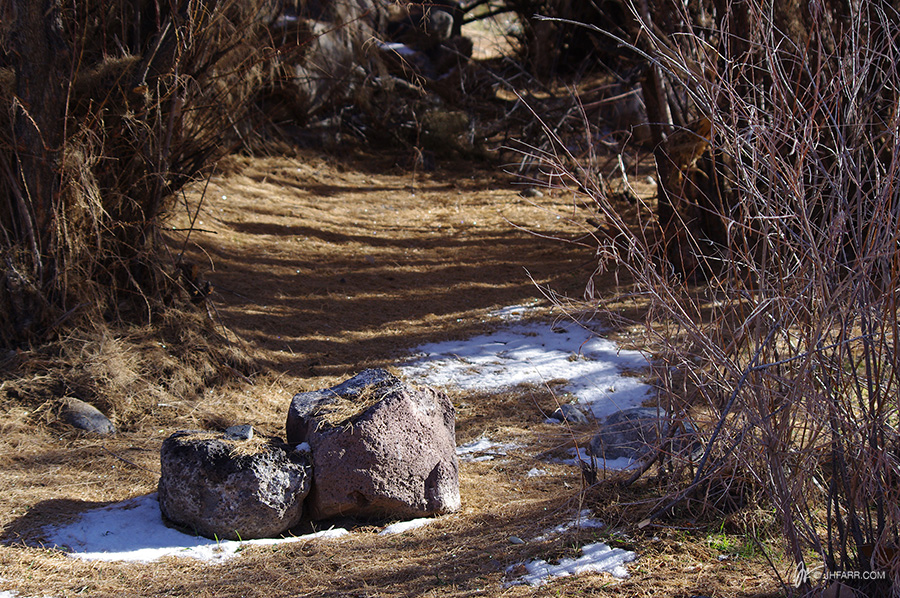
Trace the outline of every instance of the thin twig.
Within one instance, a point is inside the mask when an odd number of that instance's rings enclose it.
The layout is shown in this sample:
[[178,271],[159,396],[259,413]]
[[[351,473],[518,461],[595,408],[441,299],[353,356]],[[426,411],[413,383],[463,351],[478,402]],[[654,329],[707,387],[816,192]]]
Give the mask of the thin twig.
[[113,457],[134,467],[152,473],[160,475],[161,471],[150,469],[127,459],[117,454],[109,449],[104,445],[102,445],[102,448]]

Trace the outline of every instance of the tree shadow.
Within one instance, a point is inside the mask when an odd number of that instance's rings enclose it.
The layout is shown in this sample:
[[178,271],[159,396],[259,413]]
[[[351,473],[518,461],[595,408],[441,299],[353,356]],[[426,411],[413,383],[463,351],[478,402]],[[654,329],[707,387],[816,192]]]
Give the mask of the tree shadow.
[[[355,212],[341,195],[319,194],[315,185],[305,189],[302,197],[287,191],[275,204],[247,202],[216,219],[224,228],[219,235],[200,238],[191,258],[215,268],[207,275],[215,290],[212,300],[226,327],[267,354],[264,365],[295,376],[344,375],[370,365],[387,365],[410,349],[429,341],[475,334],[486,330],[485,311],[541,296],[535,281],[579,297],[596,264],[584,246],[561,242],[549,232],[540,237],[501,222],[481,227],[463,217],[440,230],[411,215],[404,221],[375,225],[372,211],[408,210],[401,198],[390,198],[396,185],[389,181],[374,190],[366,186],[360,191],[379,205],[357,204]],[[424,209],[435,192],[439,203],[449,189],[458,188],[452,173],[433,175],[414,200]],[[242,218],[245,209],[266,214],[260,218]],[[223,212],[212,197],[208,210]],[[240,239],[239,243],[218,241],[233,235]],[[486,196],[481,204],[499,200]],[[357,193],[353,201],[364,202]],[[305,214],[315,209],[314,218]]]
[[73,499],[50,499],[41,501],[30,507],[26,513],[10,522],[0,532],[0,544],[8,545],[23,544],[31,546],[52,547],[48,543],[46,534],[48,526],[64,525],[73,521],[84,513],[94,509],[108,506],[116,503],[111,501],[88,501]]

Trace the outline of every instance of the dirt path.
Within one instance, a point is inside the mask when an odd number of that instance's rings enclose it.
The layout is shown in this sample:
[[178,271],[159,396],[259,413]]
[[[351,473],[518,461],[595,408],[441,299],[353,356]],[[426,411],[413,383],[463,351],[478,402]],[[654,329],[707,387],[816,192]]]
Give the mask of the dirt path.
[[267,364],[288,377],[303,380],[320,376],[343,376],[365,366],[389,364],[398,354],[429,340],[466,336],[482,328],[487,311],[519,302],[542,299],[535,283],[578,296],[593,268],[590,248],[538,237],[515,226],[570,240],[588,232],[588,227],[565,219],[572,214],[571,200],[557,194],[525,199],[518,194],[523,188],[498,172],[461,163],[449,163],[428,174],[417,174],[395,166],[396,157],[361,157],[347,163],[310,154],[298,159],[235,160],[240,172],[211,179],[196,226],[216,234],[194,233],[193,238],[204,252],[192,251],[192,259],[204,269],[217,291],[213,298],[224,324],[264,353]]
[[[426,175],[395,167],[395,156],[345,156],[340,159],[308,154],[298,158],[239,159],[187,197],[187,206],[194,210],[203,198],[187,254],[216,289],[211,302],[223,325],[261,359],[271,373],[258,376],[254,384],[216,391],[190,409],[193,420],[210,426],[249,422],[267,434],[283,434],[283,420],[292,393],[326,386],[366,367],[389,365],[413,347],[428,341],[465,337],[493,326],[489,311],[512,304],[544,301],[534,282],[578,298],[594,267],[590,248],[551,240],[520,230],[517,225],[547,236],[575,239],[588,231],[571,198],[559,192],[525,199],[507,177],[466,164],[445,163]],[[514,542],[511,537],[530,539],[571,518],[581,510],[581,476],[573,467],[543,462],[544,476],[529,478],[536,456],[566,449],[573,439],[559,427],[541,423],[553,399],[540,388],[494,395],[457,397],[459,444],[485,434],[498,441],[513,440],[527,449],[510,451],[506,458],[461,466],[462,511],[418,530],[387,538],[376,535],[377,527],[358,527],[345,539],[248,549],[226,565],[213,566],[181,558],[146,564],[85,563],[53,551],[23,546],[0,546],[0,591],[13,588],[23,596],[260,596],[561,596],[658,594],[666,591],[752,595],[769,581],[756,570],[733,564],[735,575],[719,578],[720,565],[710,550],[684,550],[676,535],[661,533],[656,545],[639,547],[610,528],[566,532],[545,541]],[[43,523],[62,520],[94,506],[154,491],[160,441],[186,421],[184,413],[168,420],[164,414],[110,440],[39,437],[14,449],[27,454],[3,477],[16,486],[2,502],[12,510],[4,519],[7,539],[35,537]],[[601,539],[643,551],[628,581],[615,581],[607,575],[565,579],[541,588],[505,585],[507,566],[534,558],[551,559],[576,555],[580,544]],[[186,213],[171,222],[176,229],[188,226]]]

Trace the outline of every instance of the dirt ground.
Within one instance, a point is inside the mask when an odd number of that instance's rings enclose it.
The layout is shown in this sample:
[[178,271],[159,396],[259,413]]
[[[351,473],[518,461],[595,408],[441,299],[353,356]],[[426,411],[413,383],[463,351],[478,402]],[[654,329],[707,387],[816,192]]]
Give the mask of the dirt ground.
[[[534,455],[567,449],[572,439],[558,427],[541,423],[554,400],[547,390],[531,388],[494,396],[455,394],[458,445],[484,435],[499,441],[514,440],[523,447],[501,460],[461,464],[462,510],[421,529],[381,538],[372,522],[356,523],[352,534],[341,539],[247,549],[223,566],[172,558],[148,564],[82,562],[55,550],[36,547],[45,524],[65,521],[88,509],[155,491],[161,440],[181,427],[199,425],[212,429],[247,422],[264,434],[281,435],[291,395],[333,384],[366,367],[390,365],[421,343],[468,336],[498,325],[488,314],[499,307],[529,302],[541,307],[544,318],[564,315],[544,298],[539,285],[578,299],[595,267],[585,210],[568,193],[548,191],[526,198],[519,194],[525,187],[493,167],[440,159],[434,172],[410,171],[408,156],[362,154],[349,149],[344,156],[303,153],[293,158],[233,158],[206,182],[195,184],[172,223],[170,250],[184,253],[214,289],[207,304],[224,336],[259,360],[258,375],[238,374],[193,402],[158,403],[145,417],[124,422],[113,439],[80,435],[9,400],[0,423],[0,590],[14,590],[21,596],[181,596],[204,597],[359,596],[757,596],[778,590],[760,555],[721,557],[722,549],[690,530],[651,526],[638,532],[629,522],[611,522],[607,528],[566,533],[542,542],[511,543],[510,537],[530,538],[573,517],[582,507],[582,478],[575,468],[536,461]],[[603,574],[559,579],[541,587],[506,585],[508,566],[535,558],[551,559],[575,555],[579,545],[597,540],[638,551],[640,558],[628,567],[632,577],[620,581]],[[528,479],[525,472],[539,464],[550,475]],[[612,277],[596,280],[599,291],[612,286]],[[188,239],[185,230],[196,212],[194,228]]]

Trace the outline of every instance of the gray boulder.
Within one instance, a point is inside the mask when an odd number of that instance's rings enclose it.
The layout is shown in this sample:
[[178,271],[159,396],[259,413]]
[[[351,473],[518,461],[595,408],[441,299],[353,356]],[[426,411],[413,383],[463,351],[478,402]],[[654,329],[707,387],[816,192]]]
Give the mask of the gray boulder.
[[590,441],[589,452],[596,457],[607,460],[625,457],[636,460],[646,455],[657,446],[660,438],[665,438],[669,428],[669,422],[665,413],[654,408],[632,408],[613,413],[600,424],[599,431]]
[[164,440],[161,451],[161,475],[158,486],[159,503],[163,515],[172,522],[209,538],[238,540],[278,536],[302,521],[304,500],[309,493],[311,478],[308,456],[295,451],[289,445],[264,439],[238,440],[221,433],[190,431],[179,431]]
[[69,424],[79,429],[92,433],[103,435],[115,434],[116,430],[111,421],[101,412],[93,406],[76,398],[68,397],[62,399],[60,410],[60,415],[63,420]]
[[428,388],[410,386],[383,369],[371,369],[331,388],[295,395],[290,406],[287,422],[287,437],[290,444],[308,443],[312,458],[314,479],[307,506],[313,519],[324,519],[338,516],[403,518],[428,516],[455,511],[460,507],[458,465],[455,448],[455,412],[447,395]]

